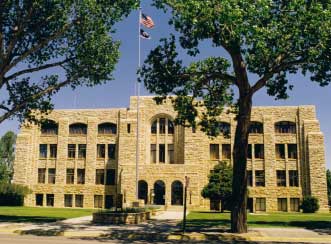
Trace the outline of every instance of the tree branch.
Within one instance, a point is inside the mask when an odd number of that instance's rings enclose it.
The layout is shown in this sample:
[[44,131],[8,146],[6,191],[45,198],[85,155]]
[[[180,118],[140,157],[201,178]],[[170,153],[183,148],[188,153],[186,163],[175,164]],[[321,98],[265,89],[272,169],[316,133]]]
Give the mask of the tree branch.
[[202,72],[197,72],[193,73],[185,73],[181,74],[181,78],[189,78],[196,75],[204,75],[206,78],[206,80],[220,79],[229,81],[233,84],[235,84],[236,80],[237,79],[233,76],[225,73],[215,72],[208,73]]
[[0,116],[0,124],[5,120],[12,116],[29,103],[29,101],[35,100],[40,98],[47,94],[48,94],[70,83],[72,80],[69,79],[62,82],[52,86],[50,86],[46,88],[38,93],[26,98],[26,99],[19,104],[14,105],[12,109],[7,110],[7,112]]
[[42,70],[47,69],[53,67],[60,66],[71,60],[73,60],[73,58],[69,59],[65,59],[65,60],[53,63],[44,65],[42,66],[32,68],[19,71],[9,76],[4,78],[6,80],[11,80],[21,75],[28,73],[36,72]]

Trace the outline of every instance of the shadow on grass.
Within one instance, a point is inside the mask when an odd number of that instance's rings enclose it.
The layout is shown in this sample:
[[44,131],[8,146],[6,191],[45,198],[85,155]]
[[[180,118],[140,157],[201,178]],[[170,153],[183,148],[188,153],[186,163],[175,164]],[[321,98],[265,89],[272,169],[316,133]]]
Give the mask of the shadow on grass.
[[14,216],[0,215],[0,222],[12,222],[21,223],[25,222],[36,223],[44,223],[55,222],[59,220],[63,220],[66,218],[52,217],[34,216]]

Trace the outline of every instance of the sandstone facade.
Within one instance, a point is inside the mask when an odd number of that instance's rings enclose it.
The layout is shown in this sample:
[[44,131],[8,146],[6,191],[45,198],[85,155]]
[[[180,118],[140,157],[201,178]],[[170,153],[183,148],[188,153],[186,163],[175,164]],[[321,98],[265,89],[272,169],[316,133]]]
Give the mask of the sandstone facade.
[[[58,125],[56,134],[41,132],[41,127],[34,125],[22,126],[20,133],[17,137],[14,182],[28,186],[34,192],[25,199],[25,205],[29,206],[80,207],[89,208],[119,205],[131,206],[136,200],[136,169],[137,97],[131,97],[129,109],[99,109],[55,110],[47,117]],[[253,107],[251,120],[263,127],[253,130],[249,138],[250,149],[252,157],[248,161],[247,170],[251,173],[249,192],[249,206],[252,211],[296,211],[302,197],[310,194],[319,198],[322,211],[327,209],[324,149],[324,141],[315,112],[314,106],[288,106],[286,107]],[[141,97],[139,119],[139,161],[138,172],[140,197],[148,204],[159,204],[168,206],[181,205],[183,200],[183,187],[185,183],[185,176],[189,177],[188,194],[188,208],[209,208],[210,201],[202,198],[200,193],[203,187],[208,181],[208,175],[219,160],[227,160],[231,163],[232,154],[227,150],[233,147],[236,122],[233,114],[224,113],[220,118],[231,131],[228,137],[221,136],[211,139],[198,129],[193,132],[191,128],[173,127],[172,121],[176,115],[169,100],[161,105],[156,105],[152,97]],[[77,122],[86,126],[86,133],[70,133],[69,127]],[[75,155],[69,156],[69,144],[75,145]],[[108,128],[109,123],[117,129],[115,131]],[[109,152],[115,148],[115,156]],[[99,126],[104,123],[105,127],[105,131]],[[280,127],[276,128],[277,122],[281,122]],[[116,146],[108,147],[109,143]],[[86,149],[84,156],[84,144]]]

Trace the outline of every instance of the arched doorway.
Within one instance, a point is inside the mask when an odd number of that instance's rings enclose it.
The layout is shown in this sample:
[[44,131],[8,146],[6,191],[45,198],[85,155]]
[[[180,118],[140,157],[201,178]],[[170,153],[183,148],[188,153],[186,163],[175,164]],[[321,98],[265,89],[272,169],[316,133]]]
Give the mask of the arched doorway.
[[146,181],[142,180],[141,179],[138,183],[138,197],[139,199],[143,199],[145,203],[146,204],[147,204],[148,198],[148,185]]
[[171,186],[171,204],[174,205],[183,205],[183,184],[179,181],[174,181]]
[[165,205],[165,183],[163,181],[159,180],[154,183],[154,204],[159,205]]

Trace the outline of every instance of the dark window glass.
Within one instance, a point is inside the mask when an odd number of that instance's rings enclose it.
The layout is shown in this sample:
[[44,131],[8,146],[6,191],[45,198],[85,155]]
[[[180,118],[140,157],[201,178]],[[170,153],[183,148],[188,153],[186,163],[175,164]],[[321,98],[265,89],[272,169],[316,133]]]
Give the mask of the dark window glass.
[[106,172],[106,185],[115,185],[115,180],[116,176],[115,175],[115,169],[107,169]]
[[108,144],[108,158],[111,159],[115,159],[116,151],[116,144]]
[[219,133],[224,135],[225,136],[229,136],[231,132],[231,128],[229,123],[225,122],[220,122],[218,126],[219,132]]
[[105,158],[105,144],[97,144],[97,158]]
[[77,184],[85,184],[85,169],[77,169]]
[[57,158],[57,144],[50,144],[50,158]]
[[56,169],[54,168],[49,168],[48,171],[48,183],[51,184],[55,184],[56,176]]
[[210,160],[218,160],[219,158],[219,144],[210,144]]
[[278,170],[276,171],[277,177],[277,186],[284,187],[286,186],[286,171],[284,170]]
[[38,168],[38,183],[42,184],[45,183],[46,169],[44,168]]
[[174,162],[174,145],[172,144],[168,144],[168,160],[170,164],[173,164]]
[[253,183],[252,170],[248,170],[247,173],[247,185],[251,187],[253,186]]
[[254,154],[255,158],[259,159],[263,159],[264,157],[264,145],[262,144],[255,144],[254,147]]
[[75,195],[75,207],[83,208],[84,196],[85,195]]
[[98,134],[106,134],[104,135],[109,134],[107,135],[112,134],[116,135],[117,133],[117,125],[113,123],[104,123],[99,125],[98,126]]
[[78,158],[81,159],[85,159],[86,157],[86,144],[79,144],[78,147]]
[[54,205],[54,194],[46,194],[46,202],[47,206],[53,207]]
[[156,163],[156,152],[157,152],[156,148],[156,144],[151,144],[151,156],[150,154],[151,163]]
[[104,169],[96,169],[96,182],[94,182],[98,185],[104,185]]
[[231,159],[231,145],[229,144],[222,144],[222,157],[223,161],[225,159]]
[[43,123],[42,122],[41,129],[41,134],[44,135],[57,135],[58,133],[58,125],[53,121],[49,121],[51,120],[47,121]]
[[298,176],[298,171],[296,170],[289,170],[289,186],[296,187],[300,186],[299,185]]
[[106,195],[105,198],[105,207],[106,209],[110,209],[110,208],[114,207],[113,195]]
[[159,162],[161,163],[165,163],[165,144],[159,144]]
[[47,158],[47,144],[40,144],[39,147],[39,158],[43,159]]
[[161,134],[165,134],[166,120],[165,118],[160,118],[159,121],[159,133]]
[[287,198],[278,198],[278,211],[288,212],[287,211]]
[[296,132],[296,124],[292,122],[284,121],[279,122],[275,123],[275,132],[281,134],[295,134]]
[[173,122],[168,119],[168,134],[174,134],[174,126]]
[[127,126],[127,133],[131,133],[131,124],[128,123]]
[[74,184],[74,169],[72,168],[68,168],[66,171],[66,184]]
[[276,144],[275,146],[276,154],[276,158],[279,159],[285,159],[285,145],[283,144]]
[[255,183],[257,187],[264,187],[265,185],[265,174],[264,170],[256,170],[255,173]]
[[69,134],[72,135],[86,135],[87,133],[87,126],[86,124],[78,123],[74,123],[76,124],[71,124],[69,127]]
[[288,144],[288,158],[291,159],[297,159],[297,144]]
[[255,209],[257,211],[266,211],[266,199],[264,198],[256,198]]
[[151,134],[157,134],[157,120],[156,120],[152,123],[151,128]]
[[36,194],[35,197],[36,202],[36,206],[43,206],[43,194]]
[[72,207],[73,205],[73,195],[71,194],[65,194],[64,197],[64,207]]
[[103,196],[101,195],[94,195],[94,208],[102,208],[103,206],[102,207],[103,203],[102,205],[103,200]]
[[253,122],[255,121],[251,122],[249,129],[249,133],[259,134],[263,134],[263,124],[259,122]]
[[75,158],[76,145],[74,144],[68,144],[68,158],[73,159]]
[[248,159],[252,159],[252,145],[250,144],[248,144],[247,157]]
[[299,204],[300,206],[299,202],[300,204],[299,198],[290,198],[290,211],[299,212]]

